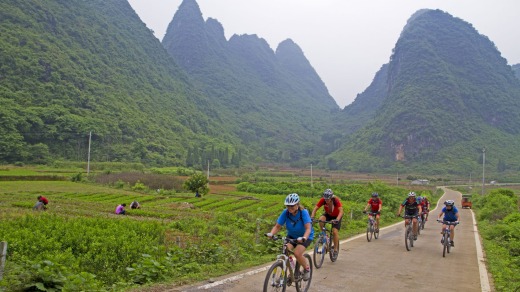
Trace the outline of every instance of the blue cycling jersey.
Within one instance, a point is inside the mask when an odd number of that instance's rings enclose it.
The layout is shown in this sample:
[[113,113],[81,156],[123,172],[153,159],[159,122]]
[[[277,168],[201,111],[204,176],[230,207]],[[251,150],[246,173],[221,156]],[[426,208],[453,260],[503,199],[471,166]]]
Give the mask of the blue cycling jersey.
[[452,222],[457,221],[457,217],[456,214],[458,213],[458,209],[454,206],[453,205],[451,210],[447,210],[447,208],[445,207],[443,207],[442,212],[444,213],[444,217],[443,219],[444,221],[448,221]]
[[[296,215],[292,215],[286,208],[278,218],[277,223],[281,225],[286,225],[287,232],[287,236],[291,238],[296,239],[299,237],[303,237],[305,232],[305,223],[312,223],[308,210],[304,209],[305,210],[299,210]],[[313,240],[314,236],[314,230],[311,225],[311,232],[307,240]]]

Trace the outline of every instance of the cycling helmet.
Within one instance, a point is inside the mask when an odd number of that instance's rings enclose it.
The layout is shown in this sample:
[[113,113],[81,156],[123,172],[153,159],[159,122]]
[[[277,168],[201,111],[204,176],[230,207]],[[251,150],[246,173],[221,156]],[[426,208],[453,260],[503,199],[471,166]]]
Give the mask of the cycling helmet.
[[443,203],[447,206],[454,206],[454,201],[452,200],[447,200]]
[[376,198],[380,195],[376,192],[373,192],[371,196],[374,198]]
[[415,192],[410,192],[408,195],[409,198],[415,198],[416,196]]
[[291,193],[286,197],[284,205],[285,204],[287,206],[292,206],[298,204],[300,201],[299,195],[295,193]]
[[331,199],[333,196],[333,191],[330,189],[326,189],[323,193],[323,198],[326,199]]

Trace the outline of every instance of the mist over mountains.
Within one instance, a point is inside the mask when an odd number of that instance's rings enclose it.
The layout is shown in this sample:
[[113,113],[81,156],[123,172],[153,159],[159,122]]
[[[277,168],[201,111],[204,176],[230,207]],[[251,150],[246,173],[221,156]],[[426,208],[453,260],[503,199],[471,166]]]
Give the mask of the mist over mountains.
[[227,41],[223,26],[215,19],[204,20],[196,0],[184,0],[173,18],[161,44],[138,17],[126,1],[58,1],[11,0],[0,3],[0,119],[0,162],[47,163],[56,159],[84,160],[86,156],[86,136],[93,132],[93,161],[129,161],[155,165],[184,165],[202,168],[209,162],[215,167],[235,167],[253,163],[281,163],[304,167],[312,164],[323,168],[362,171],[398,171],[404,169],[430,173],[464,173],[478,169],[483,146],[491,153],[486,162],[498,172],[505,173],[520,170],[520,156],[515,153],[520,139],[520,85],[517,65],[510,67],[493,43],[468,23],[440,10],[420,10],[410,18],[397,42],[389,62],[381,66],[372,83],[352,104],[341,111],[299,46],[288,38],[274,50],[258,35],[234,35]]

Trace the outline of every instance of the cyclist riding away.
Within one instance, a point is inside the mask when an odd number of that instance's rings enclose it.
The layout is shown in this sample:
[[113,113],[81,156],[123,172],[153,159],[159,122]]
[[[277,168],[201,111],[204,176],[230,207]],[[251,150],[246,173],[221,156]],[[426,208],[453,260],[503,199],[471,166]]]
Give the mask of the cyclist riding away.
[[[323,206],[325,211],[319,218],[320,221],[332,221],[333,241],[335,249],[334,251],[337,255],[339,247],[339,231],[341,227],[341,222],[343,215],[343,209],[342,204],[339,198],[335,197],[331,189],[326,189],[323,194],[323,196],[318,202],[312,212],[311,219],[315,217],[316,213],[321,206]],[[324,228],[324,223],[320,222],[320,230]]]
[[[399,217],[403,208],[405,209],[405,215],[409,216],[413,216],[412,221],[414,240],[417,240],[417,232],[418,230],[417,217],[422,211],[421,207],[416,200],[416,196],[415,192],[410,192],[407,199],[400,205],[399,210],[397,216]],[[406,227],[410,223],[410,219],[406,217],[405,221],[405,225]]]
[[[376,192],[374,192],[368,202],[364,210],[365,213],[367,209],[370,205],[371,209],[372,214],[373,213],[377,213],[376,216],[376,232],[380,231],[379,230],[380,217],[380,213],[382,208],[382,201],[379,197],[379,194]],[[368,216],[372,216],[370,213]]]
[[[458,210],[454,205],[454,201],[452,200],[448,200],[444,202],[445,207],[443,207],[441,212],[438,217],[439,221],[444,214],[443,221],[460,223],[460,218]],[[455,232],[454,234],[455,225],[450,225],[450,243],[454,248],[454,238]],[[441,230],[441,234],[443,234],[443,230],[447,227],[444,223]]]
[[293,193],[286,196],[285,203],[286,209],[281,214],[271,232],[267,234],[270,238],[278,232],[284,224],[287,230],[287,237],[298,240],[295,248],[290,242],[288,245],[289,250],[292,250],[299,264],[305,268],[303,279],[304,281],[308,281],[310,277],[310,263],[308,263],[303,255],[307,247],[312,243],[314,235],[314,230],[312,227],[312,221],[307,210],[300,206],[300,199],[297,193]]

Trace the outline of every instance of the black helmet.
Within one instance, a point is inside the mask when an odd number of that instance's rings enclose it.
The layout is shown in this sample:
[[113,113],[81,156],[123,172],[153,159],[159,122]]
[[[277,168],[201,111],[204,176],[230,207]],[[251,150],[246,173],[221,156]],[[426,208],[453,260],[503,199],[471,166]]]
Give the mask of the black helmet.
[[326,199],[331,199],[333,196],[333,191],[330,189],[326,189],[323,193],[323,198]]

